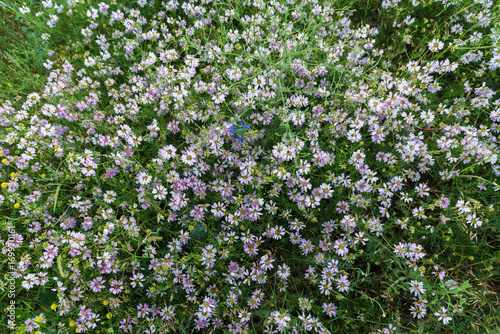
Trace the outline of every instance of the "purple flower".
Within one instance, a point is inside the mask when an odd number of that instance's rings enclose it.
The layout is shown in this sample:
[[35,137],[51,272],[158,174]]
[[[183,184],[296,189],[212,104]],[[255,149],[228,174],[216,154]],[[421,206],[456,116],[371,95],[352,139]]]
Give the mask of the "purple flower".
[[337,306],[336,306],[332,303],[323,303],[323,312],[326,314],[330,317],[335,316],[337,311]]
[[110,282],[110,292],[114,294],[119,294],[123,289],[123,285],[122,287],[123,282],[115,280],[114,280]]
[[105,282],[102,277],[98,277],[91,281],[90,286],[91,290],[94,292],[99,292],[105,287],[103,283]]

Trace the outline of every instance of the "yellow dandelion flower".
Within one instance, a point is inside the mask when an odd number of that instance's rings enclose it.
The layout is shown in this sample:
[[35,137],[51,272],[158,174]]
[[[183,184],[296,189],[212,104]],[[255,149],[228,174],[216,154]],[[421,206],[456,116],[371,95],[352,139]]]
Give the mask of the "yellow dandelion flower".
[[6,163],[7,161],[8,160],[4,158],[3,160],[2,158],[2,163]]
[[104,306],[107,306],[108,304],[108,300],[104,300],[103,303]]
[[51,309],[54,310],[58,307],[57,306],[54,302],[51,306]]
[[19,203],[15,203],[14,206],[15,209],[17,209],[21,206],[20,205]]
[[107,319],[110,319],[111,317],[111,313],[107,313],[106,316]]
[[42,322],[42,318],[40,317],[38,317],[34,320],[38,323],[41,323]]
[[4,181],[1,185],[2,188],[4,188],[8,186],[9,185],[5,182]]
[[11,178],[15,176],[17,174],[13,172],[10,174],[10,176]]
[[69,322],[69,326],[71,327],[74,327],[76,323],[74,320],[72,320]]

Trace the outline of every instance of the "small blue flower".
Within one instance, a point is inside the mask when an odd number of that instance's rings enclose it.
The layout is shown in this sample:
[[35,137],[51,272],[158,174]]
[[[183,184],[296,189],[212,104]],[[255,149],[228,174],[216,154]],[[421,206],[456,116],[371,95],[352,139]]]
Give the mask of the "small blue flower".
[[199,229],[197,230],[193,230],[192,232],[193,236],[197,237],[199,239],[202,237],[200,236],[205,236],[205,234],[201,232],[203,232],[204,231],[203,226],[204,225],[200,224],[198,225]]
[[243,122],[244,121],[239,121],[239,125],[231,125],[230,130],[231,133],[235,135],[234,136],[233,139],[238,140],[239,143],[241,143],[245,140],[245,136],[244,134],[246,131],[246,129],[250,128],[250,125]]

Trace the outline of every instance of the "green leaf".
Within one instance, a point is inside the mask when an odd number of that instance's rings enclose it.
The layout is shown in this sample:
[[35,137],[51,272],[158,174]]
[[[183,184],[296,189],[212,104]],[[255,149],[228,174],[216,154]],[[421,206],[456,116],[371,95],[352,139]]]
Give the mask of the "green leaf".
[[463,292],[469,295],[474,295],[469,291],[467,291],[467,288],[471,287],[471,286],[468,280],[461,285],[461,286],[451,290],[448,291],[451,293],[456,293]]
[[419,334],[424,333],[424,324],[423,322],[419,322],[418,325],[418,332],[421,333]]
[[61,187],[61,184],[58,184],[55,195],[54,202],[53,212],[55,212],[56,208],[57,202],[59,191]]

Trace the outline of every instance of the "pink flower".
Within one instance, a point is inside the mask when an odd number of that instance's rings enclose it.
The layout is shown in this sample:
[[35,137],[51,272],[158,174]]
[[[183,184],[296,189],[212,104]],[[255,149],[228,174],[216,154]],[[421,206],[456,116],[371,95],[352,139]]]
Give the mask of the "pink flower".
[[138,311],[139,309],[137,316],[140,317],[144,318],[150,310],[147,304],[139,304],[137,307]]
[[145,185],[149,184],[152,178],[151,176],[144,172],[139,172],[137,176],[137,183],[142,184],[140,185]]
[[111,293],[115,294],[119,294],[123,289],[122,282],[117,280],[114,280],[110,282],[110,289],[109,289]]
[[350,282],[347,280],[347,276],[343,275],[342,275],[338,278],[337,279],[337,286],[338,290],[342,292],[350,290],[349,289]]
[[282,264],[278,266],[277,275],[281,278],[285,280],[289,277],[290,273],[290,267],[285,264]]
[[337,203],[337,208],[336,210],[340,213],[344,213],[344,214],[348,212],[349,208],[349,204],[347,202],[343,201]]
[[300,246],[301,249],[303,254],[306,255],[311,252],[312,252],[315,247],[316,246],[312,244],[311,241],[307,240],[304,239]]
[[445,307],[441,307],[441,310],[438,312],[434,313],[434,315],[438,317],[438,320],[443,322],[445,325],[449,323],[452,319],[447,313],[447,309]]
[[95,292],[99,292],[105,287],[104,284],[105,282],[102,277],[97,277],[91,281],[89,285],[92,291]]
[[329,316],[330,317],[334,316],[336,315],[337,307],[332,303],[323,303],[323,312]]
[[334,247],[338,255],[342,256],[346,255],[349,251],[345,241],[340,239],[339,239],[334,242]]

